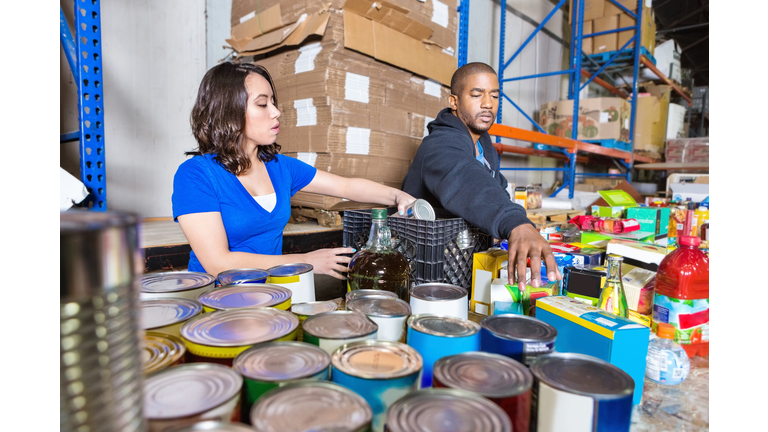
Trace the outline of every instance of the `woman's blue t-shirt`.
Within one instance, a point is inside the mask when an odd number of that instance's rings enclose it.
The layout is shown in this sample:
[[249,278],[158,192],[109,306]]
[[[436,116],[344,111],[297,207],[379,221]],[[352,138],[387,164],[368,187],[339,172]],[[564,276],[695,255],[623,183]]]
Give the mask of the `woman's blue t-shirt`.
[[[181,164],[174,177],[172,200],[173,215],[176,222],[179,215],[207,212],[220,212],[226,233],[230,251],[270,255],[278,255],[282,253],[282,238],[283,230],[290,217],[290,198],[312,181],[317,171],[314,167],[296,159],[278,154],[275,159],[265,164],[276,194],[276,205],[270,213],[259,205],[241,183],[236,176],[220,165],[213,154],[206,154],[192,157]],[[192,250],[187,270],[191,271],[206,272]]]

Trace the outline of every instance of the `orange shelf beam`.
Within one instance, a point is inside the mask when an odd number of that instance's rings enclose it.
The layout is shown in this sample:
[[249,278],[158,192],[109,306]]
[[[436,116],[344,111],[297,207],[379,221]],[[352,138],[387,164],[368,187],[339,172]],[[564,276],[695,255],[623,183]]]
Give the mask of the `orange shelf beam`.
[[[503,153],[507,153],[554,158],[569,161],[569,158],[564,154],[555,152],[533,149],[535,148],[512,146],[514,145],[499,144],[493,143],[494,146],[499,154]],[[583,156],[577,156],[577,161],[581,163],[588,163],[590,162],[588,158]]]
[[655,66],[646,56],[642,55],[640,58],[640,62],[649,69],[668,85],[669,85],[687,101],[691,106],[692,102],[692,97],[688,94],[678,85],[658,70]]
[[[622,90],[612,85],[598,77],[595,77],[593,82],[600,85],[608,90],[613,94],[621,97],[626,99],[630,97]],[[582,69],[581,74],[588,79],[592,77],[590,73],[584,69]]]

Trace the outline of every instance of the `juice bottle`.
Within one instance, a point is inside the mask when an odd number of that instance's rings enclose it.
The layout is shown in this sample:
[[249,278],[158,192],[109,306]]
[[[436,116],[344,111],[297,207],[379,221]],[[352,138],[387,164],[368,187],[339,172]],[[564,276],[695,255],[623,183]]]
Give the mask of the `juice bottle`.
[[704,240],[701,232],[701,228],[704,223],[709,219],[709,209],[704,206],[700,206],[695,210],[696,222],[696,226],[694,232],[690,234],[701,238]]
[[659,265],[657,273],[653,312],[653,327],[655,331],[658,323],[669,323],[675,327],[675,342],[679,343],[691,358],[696,355],[707,356],[709,345],[709,257],[698,249],[701,241],[697,236],[679,236],[678,241],[678,248],[665,257]]

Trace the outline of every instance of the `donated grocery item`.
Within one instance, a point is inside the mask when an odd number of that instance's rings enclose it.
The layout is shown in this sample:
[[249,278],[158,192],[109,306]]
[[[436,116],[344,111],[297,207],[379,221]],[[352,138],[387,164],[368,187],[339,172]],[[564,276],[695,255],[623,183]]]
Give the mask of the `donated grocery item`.
[[656,273],[645,269],[631,266],[626,264],[622,264],[622,281],[626,296],[628,307],[630,311],[635,311],[643,315],[652,314],[653,299]]
[[278,285],[287,288],[292,291],[292,301],[297,303],[306,302],[313,302],[316,300],[315,296],[314,275],[313,266],[306,263],[291,264],[279,265],[268,269],[269,274],[267,282],[271,284]]
[[472,352],[444,357],[435,363],[433,377],[433,386],[437,388],[445,387],[469,391],[489,399],[501,407],[510,418],[514,431],[529,431],[531,390],[533,378],[529,370],[516,361],[504,356],[482,352]]
[[269,275],[268,271],[260,269],[233,269],[222,272],[217,275],[217,281],[220,286],[243,284],[266,283]]
[[598,304],[599,308],[606,311],[621,317],[628,318],[628,310],[627,301],[622,281],[621,268],[623,257],[613,254],[609,254],[607,259],[608,265],[606,280],[602,288]]
[[182,298],[160,298],[158,299],[143,300],[139,302],[140,311],[139,320],[139,327],[144,330],[151,331],[181,337],[180,331],[183,324],[190,319],[199,315],[202,311],[202,307],[198,301]]
[[453,316],[463,319],[468,319],[468,295],[467,290],[462,287],[443,283],[426,283],[417,286],[412,289],[410,295],[410,301],[411,313],[415,315],[422,314],[429,314]]
[[519,205],[523,206],[523,208],[527,209],[527,188],[525,187],[516,187],[514,193],[514,202]]
[[404,343],[405,325],[405,321],[411,313],[411,308],[408,303],[399,298],[379,297],[368,296],[355,299],[346,304],[348,309],[354,311],[361,312],[378,325],[377,340],[396,342],[400,341]]
[[370,406],[373,412],[373,432],[383,432],[386,419],[386,410],[396,400],[419,388],[419,378],[423,363],[421,355],[411,347],[402,343],[372,340],[368,340],[344,345],[336,350],[332,357],[332,381],[349,389],[362,396]]
[[566,267],[564,272],[563,285],[563,294],[595,307],[598,303],[600,295],[605,279],[605,272],[598,271],[594,269],[589,269],[577,267]]
[[573,257],[572,266],[587,267],[601,265],[603,262],[605,253],[604,250],[598,249],[587,248],[567,253]]
[[453,317],[429,315],[412,315],[407,322],[407,343],[422,355],[423,361],[423,367],[421,383],[422,388],[432,386],[432,369],[435,362],[445,356],[480,350],[480,325],[474,322]]
[[640,225],[640,231],[651,232],[657,235],[664,234],[668,234],[669,228],[669,219],[670,209],[667,207],[632,207],[627,210],[627,217],[633,219],[637,220]]
[[630,376],[620,368],[589,355],[556,353],[544,356],[531,367],[534,380],[530,430],[534,432],[548,432],[629,431],[631,420],[633,387],[637,396],[637,379]]
[[470,305],[470,311],[484,315],[489,315],[493,310],[491,305],[492,299],[491,285],[494,279],[504,279],[500,276],[502,267],[506,268],[508,261],[508,253],[506,250],[493,248],[486,251],[478,252],[473,255],[472,280],[472,295]]
[[665,258],[659,266],[656,281],[653,314],[654,328],[659,323],[669,323],[675,327],[675,342],[679,343],[691,358],[695,355],[706,356],[709,352],[709,257],[699,250],[700,238],[691,236],[681,236],[679,240],[679,247]]
[[585,231],[595,231],[604,233],[623,234],[638,231],[640,230],[640,225],[635,219],[623,219],[603,217],[598,217],[587,215],[581,215],[572,218],[569,222],[575,225]]
[[350,261],[347,279],[348,291],[363,289],[379,289],[394,292],[402,299],[408,302],[410,298],[409,294],[410,284],[410,268],[408,262],[404,256],[391,246],[391,232],[387,224],[387,209],[372,209],[371,216],[372,223],[368,241],[365,247],[354,255]]
[[354,299],[362,297],[373,296],[382,297],[399,298],[397,294],[392,292],[378,289],[362,289],[360,290],[348,291],[345,296],[346,303],[348,303]]
[[704,241],[709,242],[709,219],[705,220],[701,227],[700,232],[700,238]]
[[[682,235],[689,236],[696,236],[696,231],[697,223],[695,209],[695,204],[692,202],[688,202],[687,206],[685,219],[683,231]],[[678,238],[682,234],[678,233]]]
[[417,199],[410,205],[406,207],[404,217],[410,217],[421,220],[426,220],[435,221],[435,214],[434,210],[430,204],[426,200],[422,199]]
[[597,217],[620,218],[625,217],[627,211],[626,207],[620,206],[615,207],[599,206],[593,205],[591,208],[591,215]]
[[338,306],[334,301],[319,301],[317,302],[296,303],[291,306],[291,312],[297,316],[302,323],[310,316],[316,315],[321,313],[333,311],[337,310]]
[[[650,333],[650,328],[635,323],[629,319],[617,316],[565,296],[553,296],[540,299],[537,303],[537,318],[553,326],[557,331],[555,350],[559,353],[578,353],[593,356],[617,366],[631,376],[635,383],[633,400],[633,404],[639,404],[642,397],[647,352]],[[546,357],[541,357],[534,365],[538,364]],[[573,430],[566,428],[560,430]]]
[[526,205],[526,209],[537,209],[542,207],[542,192],[541,187],[537,186],[536,187],[528,186],[527,189]]
[[480,323],[481,351],[503,355],[512,358],[529,367],[541,356],[552,352],[554,348],[557,332],[551,325],[532,317],[517,315],[508,314],[504,315],[495,315],[484,318]]
[[143,373],[148,375],[181,363],[183,359],[186,349],[183,340],[178,337],[166,334],[153,332],[146,332],[141,343],[141,354]]
[[638,312],[630,310],[628,314],[629,319],[636,323],[640,324],[649,328],[652,326],[652,314],[639,314]]
[[204,312],[211,312],[215,310],[222,310],[257,307],[272,307],[283,310],[288,310],[291,306],[292,291],[281,286],[263,283],[253,284],[242,284],[230,285],[221,287],[204,293],[199,296],[198,300],[203,306]]
[[212,276],[206,273],[183,271],[177,272],[169,272],[148,274],[143,276],[140,281],[140,299],[145,300],[149,299],[170,298],[185,298],[196,301],[200,294],[213,288],[216,279]]
[[702,238],[701,228],[705,222],[708,222],[709,216],[709,211],[708,207],[703,206],[699,206],[695,212],[696,224],[693,230],[694,232],[690,235],[693,235]]
[[673,340],[675,336],[675,329],[671,324],[659,323],[657,326],[657,338],[650,342],[647,356],[646,377],[658,383],[670,385],[675,385],[681,383],[688,375],[690,371],[690,361],[682,347]]
[[676,247],[678,235],[684,235],[684,227],[686,216],[686,208],[683,206],[676,205],[674,206],[670,206],[669,230],[667,240],[668,246],[672,248]]
[[625,258],[626,262],[636,261],[640,263],[655,264],[651,266],[644,266],[640,264],[631,263],[633,265],[655,271],[666,255],[666,248],[659,246],[641,242],[621,239],[612,239],[607,245],[607,253],[619,255]]
[[364,314],[354,311],[333,311],[319,314],[308,317],[303,323],[304,341],[320,347],[331,355],[335,352],[337,348],[347,343],[370,339],[376,339],[379,326]]

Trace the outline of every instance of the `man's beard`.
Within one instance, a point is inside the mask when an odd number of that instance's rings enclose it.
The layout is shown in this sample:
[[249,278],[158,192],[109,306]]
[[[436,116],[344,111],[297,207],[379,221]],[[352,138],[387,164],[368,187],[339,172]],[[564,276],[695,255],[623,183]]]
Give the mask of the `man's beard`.
[[[459,112],[459,117],[472,133],[480,135],[488,131],[493,123],[494,118],[492,114],[488,111],[482,111],[473,117],[470,113],[464,112]],[[483,114],[491,114],[492,121],[486,126],[477,127],[475,121]]]

